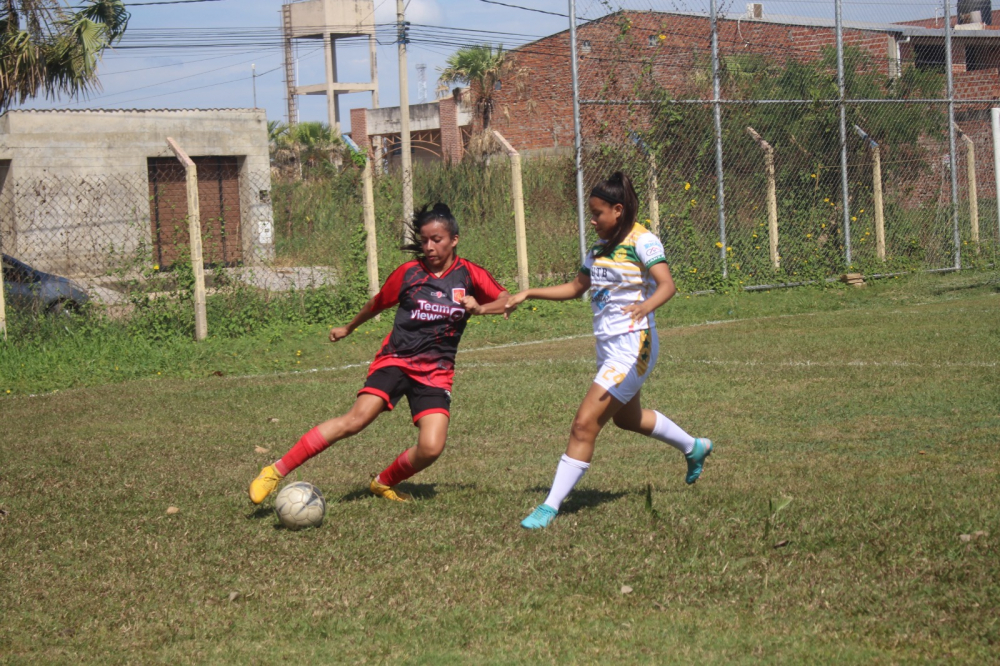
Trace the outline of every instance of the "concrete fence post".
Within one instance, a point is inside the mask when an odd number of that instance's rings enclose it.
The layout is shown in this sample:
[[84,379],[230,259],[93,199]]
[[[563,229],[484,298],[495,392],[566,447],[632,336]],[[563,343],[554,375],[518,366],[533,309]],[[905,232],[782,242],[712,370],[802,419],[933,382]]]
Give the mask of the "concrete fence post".
[[658,184],[656,158],[654,153],[650,152],[647,154],[648,172],[648,190],[647,194],[648,198],[651,227],[651,231],[658,236],[660,223],[658,196]]
[[524,210],[524,201],[522,184],[521,161],[520,155],[500,133],[494,129],[493,133],[495,137],[503,147],[510,159],[512,179],[512,195],[514,207],[516,247],[518,274],[517,281],[519,292],[529,288],[528,266]]
[[879,144],[858,125],[854,125],[855,132],[868,144],[872,151],[873,171],[873,199],[876,234],[876,248],[878,259],[885,262],[885,243],[884,210],[881,161]]
[[190,258],[194,275],[195,337],[198,341],[206,339],[207,333],[206,295],[200,219],[200,207],[198,189],[197,168],[193,161],[173,139],[168,137],[167,144],[170,149],[185,168],[189,234],[190,240]]
[[379,278],[373,185],[373,158],[367,154],[362,178],[363,190],[363,202],[364,224],[366,235],[367,268],[369,287],[369,296],[373,297],[379,292]]
[[774,155],[773,147],[757,132],[751,127],[746,127],[747,131],[758,144],[764,153],[765,171],[767,179],[766,203],[768,222],[770,259],[774,270],[780,269],[780,256],[778,252],[778,231],[775,174]]
[[975,156],[975,148],[973,140],[959,128],[956,125],[956,130],[960,137],[966,148],[967,172],[967,192],[968,192],[971,239],[978,252],[979,235],[979,216]]

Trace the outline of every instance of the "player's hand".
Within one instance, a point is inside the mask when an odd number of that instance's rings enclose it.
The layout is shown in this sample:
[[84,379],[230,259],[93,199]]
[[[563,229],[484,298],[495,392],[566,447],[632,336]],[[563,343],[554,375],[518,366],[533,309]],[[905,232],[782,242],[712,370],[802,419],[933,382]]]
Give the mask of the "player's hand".
[[527,299],[528,293],[527,291],[523,291],[508,297],[504,310],[504,318],[508,319],[510,314],[523,302]]
[[472,315],[477,315],[481,314],[481,306],[474,297],[470,295],[466,295],[460,300],[460,304]]
[[622,308],[622,312],[631,316],[633,321],[638,321],[648,316],[649,310],[646,306],[645,302],[640,303],[634,303]]
[[329,336],[329,340],[332,342],[336,342],[346,337],[351,333],[347,326],[342,327],[336,327],[331,329]]

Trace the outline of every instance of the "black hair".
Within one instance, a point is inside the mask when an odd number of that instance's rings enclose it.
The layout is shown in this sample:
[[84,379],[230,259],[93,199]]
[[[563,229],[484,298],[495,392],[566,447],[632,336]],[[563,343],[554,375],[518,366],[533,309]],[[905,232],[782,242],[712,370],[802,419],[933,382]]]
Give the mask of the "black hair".
[[617,171],[608,178],[600,182],[592,189],[590,196],[599,198],[612,205],[620,203],[623,207],[623,211],[610,237],[596,256],[610,256],[616,247],[623,242],[633,228],[638,211],[638,198],[630,178],[623,172]]
[[414,213],[410,222],[413,233],[414,243],[402,246],[402,250],[422,257],[422,246],[420,242],[420,230],[426,225],[433,222],[441,222],[452,238],[459,235],[459,225],[447,205],[439,202],[433,205],[427,204]]

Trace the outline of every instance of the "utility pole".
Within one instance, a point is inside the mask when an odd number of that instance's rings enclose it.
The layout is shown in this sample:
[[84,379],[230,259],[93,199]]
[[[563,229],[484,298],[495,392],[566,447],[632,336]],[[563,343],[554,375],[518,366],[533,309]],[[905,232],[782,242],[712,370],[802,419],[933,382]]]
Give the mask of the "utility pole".
[[408,24],[405,20],[404,0],[396,0],[397,16],[399,74],[400,96],[400,113],[401,125],[400,130],[401,148],[403,236],[404,242],[408,244],[415,241],[410,221],[413,214],[413,204],[409,107],[406,45],[408,41]]
[[256,109],[257,107],[256,84],[256,75],[255,64],[252,64],[252,69],[253,91],[253,108]]

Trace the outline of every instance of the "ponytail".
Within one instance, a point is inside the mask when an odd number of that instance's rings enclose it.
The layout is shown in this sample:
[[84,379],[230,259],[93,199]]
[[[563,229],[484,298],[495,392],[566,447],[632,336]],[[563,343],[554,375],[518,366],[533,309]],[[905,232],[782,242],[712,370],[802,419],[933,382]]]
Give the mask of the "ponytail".
[[598,183],[592,190],[590,196],[599,198],[612,205],[619,204],[623,206],[623,211],[607,243],[602,247],[596,256],[610,256],[616,247],[623,242],[630,232],[634,225],[638,211],[638,198],[630,178],[623,172],[617,171],[608,178]]

